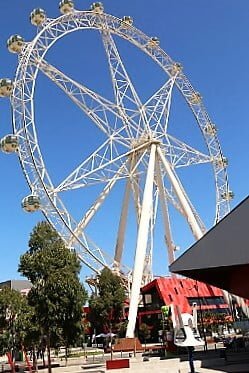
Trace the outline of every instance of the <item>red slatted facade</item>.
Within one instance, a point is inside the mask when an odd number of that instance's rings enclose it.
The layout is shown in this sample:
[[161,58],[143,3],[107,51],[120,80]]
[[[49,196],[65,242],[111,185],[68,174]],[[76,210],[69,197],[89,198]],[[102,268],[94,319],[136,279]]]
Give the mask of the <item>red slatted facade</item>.
[[[168,305],[172,303],[176,305],[179,305],[182,312],[191,312],[191,306],[188,301],[188,298],[219,297],[223,296],[222,290],[213,286],[200,282],[196,282],[195,280],[183,278],[165,277],[156,279],[142,288],[142,294],[149,293],[152,288],[156,288],[160,298],[164,303]],[[202,309],[216,309],[218,305],[212,304],[210,305],[202,305]],[[228,308],[228,304],[221,304],[218,308]]]

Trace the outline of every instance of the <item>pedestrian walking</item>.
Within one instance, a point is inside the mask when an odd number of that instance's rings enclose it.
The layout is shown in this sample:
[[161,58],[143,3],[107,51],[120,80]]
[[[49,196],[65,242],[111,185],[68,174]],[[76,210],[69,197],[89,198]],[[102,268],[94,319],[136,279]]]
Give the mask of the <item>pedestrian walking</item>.
[[193,346],[189,346],[187,347],[188,353],[188,357],[189,361],[190,371],[191,373],[195,373],[194,362],[193,354],[194,350],[194,347]]

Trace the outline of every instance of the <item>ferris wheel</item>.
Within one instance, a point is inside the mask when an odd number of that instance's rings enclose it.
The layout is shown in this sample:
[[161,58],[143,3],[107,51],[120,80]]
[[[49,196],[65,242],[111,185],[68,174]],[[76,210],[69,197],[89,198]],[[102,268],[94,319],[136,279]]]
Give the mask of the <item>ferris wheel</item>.
[[[38,30],[34,40],[27,42],[19,35],[12,35],[7,42],[9,51],[20,55],[14,80],[0,79],[0,96],[10,97],[13,116],[13,134],[5,136],[1,141],[1,148],[5,153],[17,152],[31,193],[21,201],[23,209],[29,212],[40,210],[59,233],[69,247],[76,251],[81,261],[95,273],[99,274],[103,267],[108,267],[125,276],[130,276],[132,280],[127,336],[132,338],[134,331],[141,284],[145,284],[152,280],[153,235],[158,217],[157,211],[160,205],[163,230],[170,264],[174,259],[175,246],[172,231],[172,223],[169,206],[181,214],[190,228],[195,239],[199,239],[205,233],[206,229],[178,174],[179,169],[208,163],[212,166],[216,197],[215,223],[229,212],[229,202],[233,195],[228,186],[226,167],[227,159],[223,156],[217,136],[217,130],[207,114],[200,94],[196,92],[184,74],[181,64],[174,61],[161,49],[159,39],[155,37],[149,37],[133,26],[133,19],[128,15],[121,19],[105,13],[102,3],[93,3],[89,11],[76,10],[72,0],[62,0],[59,5],[62,15],[54,19],[48,18],[44,10],[36,8],[30,15],[31,22]],[[40,148],[35,117],[35,102],[34,95],[38,73],[42,73],[60,89],[72,102],[78,106],[104,136],[104,140],[59,183],[55,183],[48,171]],[[110,100],[67,75],[48,61],[46,57],[47,53],[60,38],[79,30],[96,30],[102,40],[110,74],[114,99]],[[128,73],[114,38],[120,38],[132,44],[150,58],[165,73],[165,81],[146,102],[142,101]],[[113,243],[113,253],[106,252],[91,240],[86,233],[86,228],[105,204],[116,185],[121,182],[124,187],[116,239]],[[206,147],[205,153],[170,134],[170,112],[172,99],[175,90],[180,93],[182,98],[187,104]],[[83,188],[87,190],[97,184],[102,185],[102,189],[87,210],[83,212],[80,219],[75,219],[63,201],[63,193]],[[134,250],[134,264],[132,270],[122,263],[131,200],[134,206],[136,226],[136,244]]]

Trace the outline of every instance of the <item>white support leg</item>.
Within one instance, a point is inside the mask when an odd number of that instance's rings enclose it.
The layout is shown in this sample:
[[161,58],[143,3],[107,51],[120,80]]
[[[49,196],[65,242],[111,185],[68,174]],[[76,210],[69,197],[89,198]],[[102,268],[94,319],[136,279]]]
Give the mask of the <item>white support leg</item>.
[[145,185],[141,212],[141,216],[139,224],[135,258],[133,274],[133,280],[131,292],[129,311],[128,324],[126,333],[126,337],[130,338],[134,337],[135,324],[136,324],[137,311],[139,302],[140,290],[143,273],[149,230],[149,224],[151,216],[151,212],[153,197],[153,191],[154,173],[155,161],[156,145],[152,144]]
[[131,188],[130,179],[128,179],[126,185],[123,203],[120,219],[117,238],[114,261],[115,268],[118,272],[120,269],[120,264],[122,256],[124,244],[125,233],[127,221],[130,194]]
[[[166,244],[168,251],[168,256],[169,266],[175,260],[174,253],[174,243],[173,245],[171,230],[169,216],[168,210],[167,199],[164,188],[162,178],[160,167],[158,160],[156,162],[156,172],[158,188],[159,192],[160,202],[162,213],[165,232],[165,238]],[[174,274],[171,275],[174,276]]]
[[181,183],[170,164],[163,154],[162,151],[158,145],[157,150],[157,152],[160,158],[171,183],[182,207],[190,227],[196,240],[200,239],[203,235],[203,233],[195,216],[189,202],[187,198],[183,187]]
[[[141,205],[139,187],[139,174],[137,173],[135,173],[132,178],[131,180],[131,184],[133,193],[134,202],[136,211],[137,223],[139,224],[141,213]],[[134,155],[133,162],[135,165],[138,160],[137,157],[138,157],[135,153]]]

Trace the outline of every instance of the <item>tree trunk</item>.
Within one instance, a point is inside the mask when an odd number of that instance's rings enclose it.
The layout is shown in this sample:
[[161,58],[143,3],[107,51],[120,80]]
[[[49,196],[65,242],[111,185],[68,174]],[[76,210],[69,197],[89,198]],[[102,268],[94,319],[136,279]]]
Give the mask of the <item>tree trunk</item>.
[[33,369],[36,373],[38,371],[37,366],[36,350],[34,344],[32,347],[32,361],[33,359],[32,363],[33,365]]
[[50,351],[51,353],[50,348],[50,335],[48,335],[47,340],[47,347],[48,363],[48,373],[52,373],[51,360],[51,358]]
[[45,368],[45,364],[46,366],[45,361],[45,347],[42,347],[41,354],[43,365],[44,369]]
[[65,353],[65,364],[67,367],[68,361],[68,345],[66,342]]

